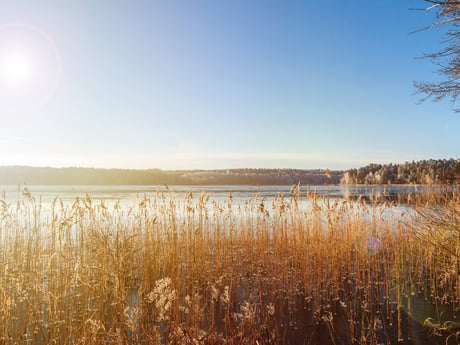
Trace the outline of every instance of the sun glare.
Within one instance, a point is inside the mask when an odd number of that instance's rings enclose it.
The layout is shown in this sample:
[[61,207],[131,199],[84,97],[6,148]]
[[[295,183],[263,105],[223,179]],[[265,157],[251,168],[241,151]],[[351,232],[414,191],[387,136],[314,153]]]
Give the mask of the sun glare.
[[0,26],[0,115],[7,113],[15,113],[28,114],[46,104],[54,95],[59,84],[61,73],[61,61],[58,49],[51,37],[44,31],[37,27],[24,23],[8,23]]
[[5,82],[11,85],[23,84],[29,82],[31,75],[31,64],[28,58],[21,54],[12,54],[8,55],[3,59],[1,67],[1,73],[3,78]]

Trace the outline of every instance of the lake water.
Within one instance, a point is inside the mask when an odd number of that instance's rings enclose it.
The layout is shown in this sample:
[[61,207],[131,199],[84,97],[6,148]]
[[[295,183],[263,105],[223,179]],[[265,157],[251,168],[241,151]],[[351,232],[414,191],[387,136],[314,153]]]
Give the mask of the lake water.
[[[142,197],[152,198],[159,195],[164,196],[168,199],[172,198],[182,201],[187,193],[191,193],[196,201],[203,192],[209,195],[209,201],[226,202],[232,196],[233,204],[239,204],[247,202],[257,196],[259,200],[265,200],[269,202],[276,196],[281,194],[288,200],[291,195],[291,186],[219,186],[134,186],[118,185],[110,186],[102,185],[68,186],[33,185],[29,186],[0,185],[0,198],[10,203],[22,200],[27,196],[27,191],[36,201],[40,200],[44,206],[49,204],[58,196],[65,203],[73,203],[77,197],[82,198],[88,194],[94,202],[104,200],[110,204],[119,201],[124,205],[137,203]],[[312,193],[317,193],[318,197],[323,197],[353,201],[360,198],[369,201],[393,201],[404,204],[408,196],[421,192],[431,187],[409,186],[332,186],[301,186],[301,196],[305,197],[308,191]]]

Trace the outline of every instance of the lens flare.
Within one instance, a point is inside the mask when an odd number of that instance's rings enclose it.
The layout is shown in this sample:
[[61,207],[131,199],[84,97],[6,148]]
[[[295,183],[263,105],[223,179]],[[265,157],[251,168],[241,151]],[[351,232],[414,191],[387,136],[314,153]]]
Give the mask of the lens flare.
[[62,70],[62,64],[59,50],[51,36],[46,32],[38,27],[27,23],[14,22],[0,25],[0,109],[10,112],[21,112],[33,110],[44,106],[53,98],[60,83]]

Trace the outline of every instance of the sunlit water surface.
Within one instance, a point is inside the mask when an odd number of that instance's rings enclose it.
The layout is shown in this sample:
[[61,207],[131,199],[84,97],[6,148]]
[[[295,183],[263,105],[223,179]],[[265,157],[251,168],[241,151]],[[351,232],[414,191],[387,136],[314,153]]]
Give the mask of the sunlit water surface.
[[[26,186],[0,185],[3,199],[8,202],[14,202],[24,197],[24,191],[29,191],[31,196],[37,199],[41,198],[42,203],[51,203],[57,196],[61,198],[63,202],[73,202],[77,197],[82,198],[88,194],[93,200],[118,201],[135,201],[140,197],[153,197],[161,193],[168,198],[180,199],[190,192],[197,197],[203,192],[209,195],[211,200],[218,202],[226,201],[231,194],[234,202],[244,202],[258,195],[259,198],[272,198],[280,193],[288,198],[291,194],[292,186],[218,186],[133,186],[115,185],[111,186],[101,185],[69,186],[44,186],[40,185]],[[302,195],[308,192],[315,193],[320,197],[337,198],[348,200],[355,200],[360,197],[368,200],[381,199],[398,201],[398,198],[421,192],[429,187],[411,186],[333,186],[301,186]],[[296,185],[295,190],[298,190]]]
[[211,214],[218,209],[227,209],[240,210],[244,208],[251,211],[263,209],[266,214],[270,216],[282,201],[287,206],[291,205],[295,194],[297,201],[296,205],[304,212],[311,211],[313,198],[320,203],[335,203],[366,204],[369,210],[375,210],[376,206],[381,208],[384,213],[390,216],[395,214],[399,215],[411,209],[407,202],[408,196],[414,195],[427,189],[429,187],[411,186],[242,186],[224,186],[220,185],[212,186],[123,186],[117,185],[55,186],[43,185],[21,186],[5,185],[0,187],[0,197],[12,210],[18,203],[25,204],[40,204],[40,213],[44,215],[49,213],[52,207],[58,206],[71,207],[77,199],[82,200],[89,197],[93,206],[101,203],[109,210],[117,208],[127,211],[131,209],[137,209],[144,200],[153,201],[169,205],[172,200],[178,213],[183,212],[186,205],[197,205],[201,197],[205,202],[205,209]]

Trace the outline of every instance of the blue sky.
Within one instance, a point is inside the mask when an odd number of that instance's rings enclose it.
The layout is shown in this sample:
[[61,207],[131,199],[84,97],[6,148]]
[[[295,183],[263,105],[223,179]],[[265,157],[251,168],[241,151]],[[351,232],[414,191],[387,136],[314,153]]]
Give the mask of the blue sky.
[[416,104],[420,96],[414,95],[413,80],[436,80],[435,67],[428,61],[415,58],[438,49],[443,30],[430,30],[411,35],[409,33],[429,24],[436,17],[409,8],[425,8],[425,1],[258,1],[254,0],[214,1],[39,1],[3,0],[0,4],[0,59],[16,55],[10,52],[20,46],[21,59],[13,57],[2,86],[7,91],[0,108],[0,165],[79,166],[176,169],[257,167],[274,168],[319,168],[342,169],[361,166],[372,162],[383,163],[435,158],[458,158],[460,150],[460,117],[449,102]]

